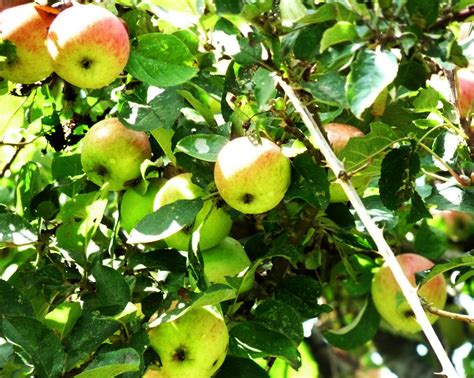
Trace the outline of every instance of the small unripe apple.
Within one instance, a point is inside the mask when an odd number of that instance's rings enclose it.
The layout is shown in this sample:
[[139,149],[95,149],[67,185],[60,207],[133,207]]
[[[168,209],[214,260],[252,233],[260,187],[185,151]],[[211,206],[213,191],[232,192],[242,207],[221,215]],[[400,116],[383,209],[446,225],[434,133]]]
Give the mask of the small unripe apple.
[[[201,224],[199,246],[201,250],[212,248],[221,242],[228,234],[232,225],[232,221],[230,217],[222,207],[218,206],[212,199],[204,200],[202,209],[198,213],[194,222],[194,227],[181,230],[174,234],[164,239],[169,247],[184,251],[188,250],[193,231]],[[165,183],[158,192],[155,197],[154,204],[154,212],[163,206],[173,203],[178,200],[199,198],[205,194],[203,189],[192,182],[192,173],[183,173],[172,178]]]
[[52,62],[47,50],[46,44],[46,40],[48,29],[53,21],[55,16],[36,7],[34,3],[29,3],[10,8],[0,13],[0,39],[10,42],[15,45],[16,53],[16,57],[11,61],[7,61],[5,69],[0,69],[0,76],[16,83],[28,84],[43,80],[53,72]]
[[81,161],[83,169],[89,179],[96,184],[100,186],[107,182],[109,190],[121,190],[134,185],[140,176],[140,166],[143,161],[151,157],[151,148],[147,135],[144,133],[128,129],[116,118],[109,118],[96,123],[87,133],[82,142],[82,146]]
[[457,72],[457,76],[459,88],[459,107],[460,115],[465,118],[470,116],[474,110],[474,72],[467,68],[465,69],[459,69]]
[[257,214],[266,212],[276,207],[283,198],[290,184],[291,176],[291,165],[289,159],[283,155],[279,146],[265,138],[261,138],[261,144],[246,137],[240,137],[229,142],[219,152],[214,172],[214,177],[217,188],[224,201],[233,208],[245,214]]
[[132,187],[126,190],[121,200],[120,207],[120,222],[123,229],[129,232],[147,215],[151,214],[153,211],[155,197],[161,187],[166,183],[166,179],[161,178],[156,180],[151,181],[145,194],[139,193],[136,188]]
[[209,306],[199,308],[192,309],[174,321],[163,323],[149,331],[150,344],[160,357],[161,367],[156,367],[150,371],[148,377],[179,378],[209,378],[217,371],[224,361],[229,341],[228,331],[222,315],[214,308]]
[[[231,277],[236,276],[245,270],[250,266],[251,262],[247,255],[243,246],[236,240],[230,237],[226,237],[223,241],[216,246],[212,248],[202,251],[202,255],[204,263],[204,272],[210,283],[220,283],[227,284],[226,277]],[[240,292],[243,293],[252,289],[254,284],[253,276],[248,278],[242,284]]]
[[[371,288],[372,296],[376,308],[384,320],[397,330],[404,333],[415,333],[421,330],[420,326],[412,313],[411,309],[388,266],[385,264],[374,275]],[[418,295],[426,300],[428,303],[437,308],[442,309],[445,304],[447,295],[446,286],[446,281],[442,275],[439,275],[429,281],[418,289]],[[396,257],[411,285],[416,287],[415,273],[423,271],[432,268],[434,263],[422,256],[410,253],[405,253]],[[438,317],[432,314],[427,314],[429,321],[434,324]]]
[[47,43],[48,49],[53,61],[53,67],[57,74],[66,81],[81,88],[100,88],[109,84],[117,78],[127,63],[130,51],[130,44],[127,30],[119,18],[105,8],[95,5],[83,5],[77,4],[61,12],[53,22],[48,33]]

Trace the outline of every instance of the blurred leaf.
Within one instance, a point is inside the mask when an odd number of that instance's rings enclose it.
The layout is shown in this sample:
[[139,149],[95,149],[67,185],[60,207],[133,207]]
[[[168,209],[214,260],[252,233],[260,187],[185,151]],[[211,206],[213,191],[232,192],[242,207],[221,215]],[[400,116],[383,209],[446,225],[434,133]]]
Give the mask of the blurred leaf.
[[429,197],[425,198],[425,203],[429,205],[434,205],[437,210],[449,210],[465,212],[474,215],[474,191],[471,189],[464,189],[457,186],[453,186],[440,189],[433,188],[433,192]]
[[325,209],[329,204],[329,182],[327,176],[326,170],[322,167],[314,162],[308,154],[300,154],[293,159],[294,171],[290,187],[285,197],[290,200],[295,198],[299,198],[304,200],[311,205],[320,209]]
[[63,371],[66,356],[58,338],[54,335],[52,331],[35,318],[24,316],[17,317],[8,319],[4,318],[2,322],[2,330],[5,338],[25,352],[27,359],[34,365],[38,378],[49,378],[60,377]]
[[303,88],[309,91],[313,95],[316,100],[329,105],[347,107],[347,102],[345,94],[345,81],[343,77],[336,72],[330,72],[316,76],[314,82],[303,82],[302,84]]
[[242,65],[252,65],[258,63],[262,58],[262,53],[261,38],[257,35],[253,33],[249,33],[248,38],[240,38],[239,41],[240,52],[239,52],[233,56],[236,62]]
[[56,180],[67,177],[79,175],[83,173],[81,162],[81,154],[61,155],[57,154],[53,159],[51,169],[52,174],[54,179]]
[[320,48],[321,53],[325,51],[329,47],[342,42],[353,41],[357,40],[357,33],[355,25],[349,22],[344,21],[340,21],[330,28],[326,29],[322,37]]
[[269,329],[263,323],[252,321],[247,321],[236,324],[230,331],[230,336],[229,351],[232,356],[246,358],[254,358],[272,356],[282,358],[290,363],[292,367],[296,369],[301,365],[300,356],[297,350],[297,345],[282,333]]
[[17,245],[24,245],[36,242],[38,239],[34,229],[27,221],[20,216],[15,214],[9,213],[0,213],[0,246]]
[[257,378],[268,378],[268,375],[266,371],[256,363],[250,359],[246,358],[240,358],[227,355],[225,360],[223,364],[219,369],[214,378],[250,378],[248,377]]
[[38,164],[34,162],[28,162],[22,166],[17,176],[15,192],[16,208],[19,215],[30,216],[30,205],[32,198],[42,190],[41,173]]
[[140,221],[138,225],[131,232],[128,242],[133,244],[138,243],[147,243],[161,240],[179,231],[185,227],[192,225],[197,214],[202,207],[202,200],[198,198],[191,200],[179,200],[162,207],[153,213],[148,215]]
[[7,282],[3,280],[0,280],[0,317],[12,317],[23,316],[34,317],[34,311],[32,306],[28,300],[19,290],[12,286]]
[[380,316],[374,306],[370,297],[369,297],[363,308],[350,324],[338,330],[330,330],[323,332],[323,336],[329,341],[329,343],[338,348],[346,350],[351,350],[364,344],[373,338],[379,328]]
[[276,94],[276,85],[274,79],[269,71],[260,67],[255,73],[252,80],[255,84],[255,90],[254,92],[256,100],[260,110],[263,110],[267,108],[269,100],[273,99]]
[[413,102],[414,110],[419,113],[436,111],[438,107],[438,103],[441,99],[441,95],[434,89],[430,87],[420,90],[419,94]]
[[420,169],[420,160],[418,154],[414,152],[411,146],[403,146],[397,149],[394,149],[387,154],[383,161],[381,175],[379,183],[380,193],[380,197],[385,206],[391,210],[396,210],[413,195],[414,189],[414,181]]
[[197,74],[198,70],[196,67],[195,57],[192,55],[186,45],[178,38],[172,35],[157,33],[143,34],[137,38],[137,46],[132,46],[129,60],[127,66],[127,70],[136,78],[150,85],[162,87],[168,87],[181,84],[189,80]]
[[114,377],[126,372],[137,371],[139,370],[140,361],[140,357],[136,350],[131,348],[124,348],[117,350],[97,355],[94,359],[83,372],[75,376],[77,378],[91,378]]
[[424,27],[429,25],[433,23],[437,20],[439,13],[440,0],[407,0],[407,8],[411,18],[419,22],[420,26]]
[[177,92],[175,88],[162,89],[157,87],[144,84],[140,84],[132,93],[124,95],[120,104],[118,116],[125,126],[131,129],[139,131],[152,131],[160,128],[171,129],[171,128],[180,114],[180,111],[184,104],[182,97]]
[[239,14],[242,10],[243,7],[242,0],[217,0],[215,1],[216,9],[218,14]]
[[133,9],[119,16],[126,22],[129,34],[132,39],[144,34],[152,33],[155,29],[152,20],[152,16],[148,13],[143,10],[139,9]]
[[424,275],[419,281],[417,278],[417,283],[420,287],[425,284],[432,279],[438,275],[454,269],[463,267],[467,267],[474,268],[474,258],[473,251],[470,252],[463,255],[464,256],[454,258],[446,262],[438,263],[431,268],[428,274]]
[[95,296],[92,302],[94,308],[104,315],[112,316],[117,314],[125,308],[131,297],[130,289],[123,276],[120,271],[114,269],[97,263],[92,270],[92,276],[95,278],[96,284]]
[[335,2],[333,3],[327,3],[323,4],[319,7],[313,12],[305,16],[299,20],[299,24],[308,25],[317,23],[321,23],[335,19],[339,21],[350,21],[355,19],[355,14],[341,4]]
[[213,162],[217,161],[217,156],[221,148],[228,143],[228,138],[215,134],[193,134],[183,138],[177,143],[176,148],[177,150],[195,158],[206,161]]
[[301,0],[280,0],[279,6],[281,15],[282,23],[283,25],[288,26],[292,24],[300,19],[306,15],[307,11]]
[[440,230],[434,227],[430,227],[425,219],[421,224],[418,230],[415,235],[415,251],[419,254],[431,260],[435,260],[444,254],[448,247],[448,240],[447,235]]
[[262,302],[256,307],[253,314],[255,320],[265,324],[269,328],[276,330],[289,337],[297,345],[303,340],[304,334],[302,323],[299,313],[292,307],[280,301],[270,299]]
[[371,106],[382,91],[396,78],[398,69],[398,64],[396,56],[391,51],[374,51],[366,49],[360,51],[355,61],[351,66],[351,70],[346,83],[347,100],[352,111],[356,117],[360,118],[365,109]]

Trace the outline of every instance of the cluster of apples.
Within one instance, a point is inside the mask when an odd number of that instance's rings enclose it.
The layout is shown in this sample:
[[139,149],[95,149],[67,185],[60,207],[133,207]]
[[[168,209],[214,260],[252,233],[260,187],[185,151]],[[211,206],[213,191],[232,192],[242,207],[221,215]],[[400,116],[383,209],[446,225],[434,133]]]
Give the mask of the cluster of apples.
[[75,4],[56,15],[45,8],[32,3],[28,3],[3,10],[0,15],[1,39],[15,46],[15,53],[0,70],[0,76],[16,83],[28,84],[43,80],[54,71],[66,81],[81,88],[100,88],[109,84],[117,78],[127,63],[130,51],[128,32],[123,22],[111,12],[97,5],[89,5]]

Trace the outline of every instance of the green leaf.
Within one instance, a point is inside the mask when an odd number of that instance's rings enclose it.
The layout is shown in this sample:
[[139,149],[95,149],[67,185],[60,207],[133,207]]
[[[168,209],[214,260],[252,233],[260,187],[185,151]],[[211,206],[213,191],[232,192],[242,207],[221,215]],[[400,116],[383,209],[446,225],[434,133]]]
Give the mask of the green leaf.
[[448,247],[448,236],[439,229],[434,227],[430,227],[424,219],[417,231],[415,237],[415,251],[419,254],[428,258],[428,259],[435,260],[442,256]]
[[407,223],[415,223],[420,220],[424,218],[430,218],[432,217],[430,213],[418,192],[414,191],[411,200],[411,207],[410,212],[407,217]]
[[425,284],[429,281],[434,278],[438,275],[457,268],[467,267],[474,268],[474,259],[473,250],[472,252],[467,253],[462,256],[454,258],[446,262],[440,263],[433,266],[428,274],[422,277],[422,279],[416,283],[420,286]]
[[432,24],[437,20],[439,14],[440,0],[407,0],[406,6],[411,18],[417,22],[420,26],[425,27]]
[[262,323],[254,321],[245,321],[234,326],[230,331],[229,353],[236,357],[250,358],[269,357],[267,356],[279,357],[289,362],[294,369],[297,369],[301,364],[299,352],[297,350],[297,345],[285,335],[279,332],[269,329]]
[[252,33],[250,33],[247,38],[240,38],[239,41],[240,52],[239,52],[233,56],[236,62],[242,65],[252,65],[257,63],[261,61],[262,57],[262,51],[261,40],[259,36]]
[[310,156],[306,154],[300,154],[293,159],[294,171],[290,186],[285,196],[288,199],[293,199],[298,198],[302,199],[313,206],[320,209],[325,209],[329,204],[329,183],[327,174],[324,168],[314,162]]
[[32,198],[42,190],[43,186],[41,178],[40,168],[36,162],[29,162],[21,167],[20,171],[17,175],[17,178],[15,192],[16,208],[19,215],[30,216],[30,206]]
[[223,146],[228,143],[229,139],[217,134],[192,134],[181,139],[176,146],[176,150],[198,159],[210,162],[215,162],[217,159],[217,155]]
[[289,26],[296,22],[307,14],[307,10],[301,1],[302,0],[280,0],[279,5],[282,23],[285,26]]
[[356,15],[340,4],[336,3],[325,3],[319,7],[316,11],[309,14],[305,16],[299,20],[298,24],[309,25],[319,23],[321,23],[332,20],[344,21],[348,21],[352,20]]
[[172,129],[159,128],[152,131],[151,133],[160,146],[163,150],[167,157],[172,163],[176,165],[176,158],[173,153],[172,148],[172,139],[175,133],[176,132]]
[[151,270],[156,270],[169,271],[185,273],[186,271],[186,257],[185,257],[178,253],[172,253],[171,251],[168,253],[164,253],[160,250],[151,251],[151,252],[136,254],[130,257],[127,264],[131,268],[138,268],[139,264]]
[[98,264],[92,269],[92,275],[95,279],[96,283],[96,290],[94,300],[94,308],[101,312],[102,314],[111,316],[117,314],[124,309],[131,297],[130,289],[123,275],[118,271],[110,267]]
[[144,84],[142,84],[130,94],[124,95],[119,107],[119,111],[118,116],[125,126],[131,129],[139,131],[151,131],[160,128],[171,129],[176,120],[180,114],[180,111],[184,104],[182,97],[178,94],[175,88],[162,89]]
[[192,225],[197,214],[201,210],[203,203],[201,198],[190,200],[179,200],[162,207],[153,213],[148,215],[140,221],[138,225],[131,232],[128,242],[133,244],[138,243],[148,243],[161,240],[179,231],[185,227]]
[[217,124],[214,118],[214,116],[209,106],[196,99],[191,92],[184,90],[178,90],[177,93],[187,100],[191,104],[194,109],[198,111],[201,116],[205,119],[207,124],[212,128],[215,129],[217,128]]
[[366,49],[360,51],[355,61],[351,66],[351,71],[347,78],[346,88],[347,98],[351,110],[356,117],[361,117],[364,110],[371,106],[382,91],[396,78],[398,69],[398,64],[396,56],[392,52],[386,51],[374,51]]
[[79,175],[83,173],[81,162],[81,154],[74,154],[70,155],[58,155],[53,158],[51,169],[52,174],[54,179],[56,180],[67,177]]
[[248,377],[257,378],[268,378],[269,376],[267,372],[255,362],[247,358],[240,358],[227,355],[225,360],[223,364],[219,369],[214,378],[250,378]]
[[16,345],[24,352],[26,357],[34,366],[38,377],[41,378],[49,378],[60,377],[63,371],[66,356],[58,338],[54,335],[52,331],[35,318],[22,316],[7,319],[5,317],[2,322],[2,329],[4,337],[10,342]]
[[258,305],[253,314],[255,320],[265,324],[269,328],[276,330],[289,337],[292,341],[298,345],[304,339],[304,334],[301,317],[295,309],[287,304],[277,300],[268,299],[262,302]]
[[33,308],[31,304],[25,296],[17,289],[4,280],[0,280],[0,317],[10,317],[25,316],[34,317],[34,312]]
[[25,219],[18,215],[10,213],[0,213],[0,247],[5,246],[25,245],[36,242],[38,239],[34,229]]
[[343,77],[336,72],[330,72],[315,76],[315,81],[309,82],[301,82],[302,87],[310,92],[317,101],[330,105],[335,106],[347,107],[348,105],[345,95],[345,81]]
[[439,101],[441,100],[441,96],[439,92],[437,92],[434,88],[429,87],[425,89],[421,89],[418,96],[413,102],[414,110],[419,113],[436,111],[438,106]]
[[61,339],[67,335],[70,332],[82,313],[82,308],[80,302],[63,302],[47,314],[44,318],[44,324],[50,328],[57,331]]
[[167,87],[179,85],[189,80],[196,75],[198,71],[195,58],[190,52],[186,44],[176,37],[172,35],[157,33],[143,34],[137,38],[137,45],[132,47],[129,60],[127,66],[127,70],[136,78],[150,85],[162,87]]
[[262,111],[268,108],[268,102],[275,97],[276,93],[276,86],[275,81],[273,77],[269,71],[265,69],[260,67],[255,73],[252,80],[255,84],[255,88],[254,92],[256,100],[260,110]]
[[380,316],[374,306],[372,301],[369,296],[363,308],[354,320],[349,325],[337,330],[330,330],[323,332],[323,336],[329,341],[329,343],[338,348],[346,350],[351,350],[366,343],[374,337],[378,329],[380,321]]
[[396,210],[406,201],[411,198],[414,192],[414,181],[420,169],[420,158],[411,146],[403,146],[397,149],[394,149],[387,154],[383,161],[381,175],[379,182],[380,193],[380,197],[384,205],[391,210]]
[[68,336],[64,340],[64,344],[67,354],[66,371],[67,371],[87,360],[90,354],[96,350],[107,338],[111,336],[121,327],[121,323],[109,317],[105,317],[96,313],[84,312],[77,322]]
[[288,277],[281,281],[275,293],[275,299],[276,299],[285,303],[296,309],[304,320],[310,319],[316,317],[323,312],[329,312],[330,310],[329,306],[318,304],[318,299],[321,293],[321,286],[319,282],[308,276],[299,275],[297,276]]
[[100,354],[98,354],[82,373],[75,376],[77,378],[92,378],[115,377],[118,375],[128,372],[138,371],[140,364],[140,357],[136,350],[132,348],[124,348],[118,350]]
[[63,206],[59,212],[57,216],[57,220],[64,222],[73,220],[78,219],[85,219],[89,216],[91,207],[94,207],[94,203],[97,197],[97,192],[90,192],[88,193],[80,194],[68,200]]
[[433,191],[431,195],[424,200],[426,204],[435,206],[439,210],[447,210],[460,211],[474,215],[474,190],[463,189],[457,186],[453,186],[440,189],[433,188]]
[[243,7],[242,0],[216,0],[215,2],[216,10],[218,14],[239,14],[242,10]]
[[349,41],[354,42],[357,38],[357,33],[356,28],[354,24],[346,21],[339,21],[332,27],[327,29],[323,34],[320,46],[320,52],[322,53],[329,47],[340,43]]

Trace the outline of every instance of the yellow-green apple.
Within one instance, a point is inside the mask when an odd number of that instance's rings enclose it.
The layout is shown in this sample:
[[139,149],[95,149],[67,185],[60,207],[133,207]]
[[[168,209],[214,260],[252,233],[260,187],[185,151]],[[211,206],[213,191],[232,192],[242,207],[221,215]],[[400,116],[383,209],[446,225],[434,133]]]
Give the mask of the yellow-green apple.
[[279,146],[265,138],[261,138],[261,144],[246,137],[239,137],[227,143],[219,152],[214,172],[214,177],[217,188],[224,201],[233,208],[245,214],[257,214],[266,212],[277,206],[283,198],[290,184],[291,176],[291,166],[290,161],[282,152]]
[[206,306],[189,310],[182,316],[170,322],[162,323],[149,331],[150,344],[160,357],[161,367],[155,368],[152,377],[173,378],[209,378],[217,371],[222,364],[226,356],[229,339],[228,331],[222,315],[214,307]]
[[[385,264],[374,275],[371,287],[372,297],[376,308],[384,320],[395,329],[403,333],[415,333],[421,330],[420,326],[413,315],[411,309],[388,266]],[[418,295],[435,307],[442,309],[445,305],[447,294],[446,281],[442,275],[438,275],[418,289]],[[412,286],[416,286],[415,273],[433,268],[434,263],[422,256],[410,253],[406,253],[397,256],[397,259]],[[427,314],[431,324],[437,320],[437,316],[431,314]]]
[[467,69],[459,69],[457,72],[457,77],[459,89],[459,100],[458,98],[460,115],[465,118],[470,116],[474,110],[474,73],[472,70],[465,68]]
[[134,185],[140,176],[140,166],[143,161],[151,157],[151,147],[147,135],[144,133],[128,129],[116,118],[109,118],[101,121],[92,126],[85,136],[82,142],[81,162],[84,171],[89,179],[96,184],[100,186],[108,182],[108,190],[121,190]]
[[120,204],[120,222],[123,229],[129,232],[147,215],[151,214],[153,211],[155,197],[159,190],[165,183],[166,179],[159,178],[150,182],[148,187],[146,193],[142,194],[134,187],[128,188],[123,195]]
[[86,5],[76,4],[60,13],[50,27],[47,39],[48,50],[52,58],[54,69],[58,75],[66,81],[81,88],[100,88],[109,84],[117,78],[124,68],[128,60],[130,49],[129,39],[127,29],[119,18],[109,11],[99,6],[90,4]]
[[8,59],[4,68],[0,68],[0,76],[16,83],[28,84],[43,80],[53,72],[52,62],[47,50],[46,44],[46,40],[48,29],[53,21],[55,16],[38,8],[34,3],[29,3],[10,8],[0,13],[1,39],[15,45],[15,55],[13,59]]
[[[199,246],[201,250],[207,249],[216,246],[229,234],[232,222],[230,217],[224,209],[216,204],[211,198],[204,201],[202,209],[198,213],[194,222],[194,226],[181,230],[174,234],[164,239],[168,246],[180,250],[188,250],[193,231],[201,225]],[[205,194],[203,189],[192,182],[192,173],[184,173],[176,176],[167,181],[156,194],[154,202],[154,209],[155,211],[164,206],[179,200],[200,198]]]
[[[351,138],[364,136],[364,133],[359,129],[351,125],[338,123],[329,123],[324,126],[330,144],[336,154],[340,153],[344,149]],[[334,203],[339,202],[345,202],[349,200],[339,183],[331,182],[330,187],[330,202]],[[359,194],[363,193],[370,180],[370,176],[354,176],[352,179],[352,183]]]
[[[250,266],[251,262],[246,253],[244,248],[238,240],[227,236],[223,241],[216,246],[212,248],[202,251],[202,255],[204,263],[204,272],[210,283],[227,283],[226,277],[232,277],[237,276],[244,271]],[[240,292],[243,293],[252,289],[254,284],[254,278],[249,276],[241,285]]]

